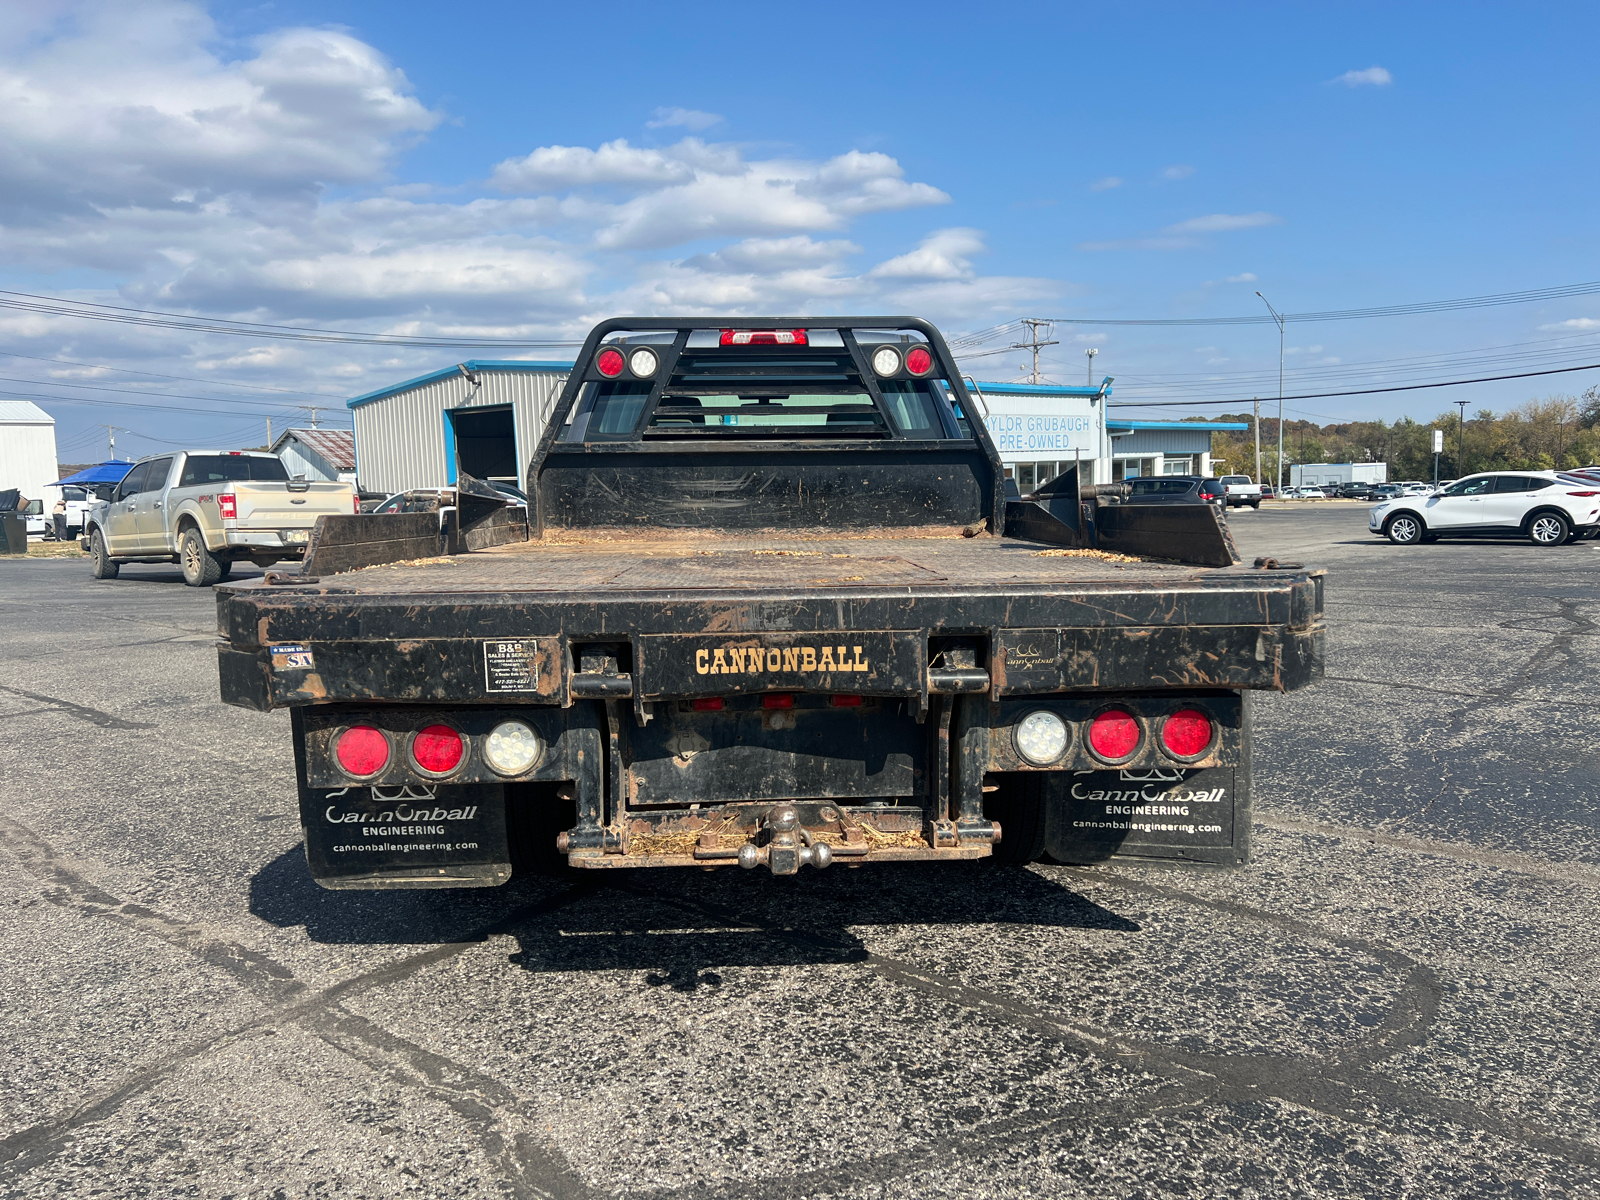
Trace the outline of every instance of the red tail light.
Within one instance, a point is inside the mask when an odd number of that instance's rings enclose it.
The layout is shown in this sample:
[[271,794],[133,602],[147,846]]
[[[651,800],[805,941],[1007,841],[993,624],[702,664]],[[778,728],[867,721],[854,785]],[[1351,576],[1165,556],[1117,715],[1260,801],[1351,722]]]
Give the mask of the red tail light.
[[768,345],[808,345],[807,330],[803,329],[760,331],[724,329],[720,333],[719,343],[723,346]]
[[831,704],[836,707],[857,707],[861,706],[863,698],[859,695],[845,694],[839,694],[831,696]]
[[354,514],[360,514],[360,499],[359,494],[352,494],[352,510]]
[[1595,490],[1591,491],[1572,491],[1568,493],[1569,496],[1580,497],[1591,497],[1600,496],[1600,490]]
[[692,700],[692,707],[694,711],[721,711],[724,707],[724,701],[722,697],[703,697]]
[[221,519],[237,519],[237,513],[236,496],[232,493],[219,493],[218,500]]
[[909,374],[919,377],[926,376],[933,368],[933,359],[931,353],[925,347],[917,346],[909,350],[906,356],[905,365]]
[[620,375],[624,368],[624,356],[620,351],[614,348],[608,347],[599,351],[594,364],[601,375],[607,378],[614,378]]
[[1213,735],[1213,724],[1205,713],[1195,709],[1182,709],[1168,717],[1163,724],[1161,735],[1163,744],[1175,756],[1181,758],[1192,758],[1201,754],[1210,746]]
[[412,756],[417,765],[424,771],[435,775],[446,774],[456,769],[464,755],[464,744],[461,735],[454,728],[440,724],[427,727],[416,734],[412,742]]
[[362,725],[348,728],[338,737],[335,747],[335,757],[342,770],[355,778],[366,778],[377,774],[389,763],[390,749],[387,737],[375,727]]
[[1141,733],[1138,723],[1131,714],[1123,710],[1115,709],[1099,713],[1091,723],[1088,736],[1090,746],[1099,757],[1109,760],[1118,760],[1130,756],[1139,744]]
[[788,709],[794,707],[794,695],[786,693],[770,693],[763,696],[763,707],[770,709]]

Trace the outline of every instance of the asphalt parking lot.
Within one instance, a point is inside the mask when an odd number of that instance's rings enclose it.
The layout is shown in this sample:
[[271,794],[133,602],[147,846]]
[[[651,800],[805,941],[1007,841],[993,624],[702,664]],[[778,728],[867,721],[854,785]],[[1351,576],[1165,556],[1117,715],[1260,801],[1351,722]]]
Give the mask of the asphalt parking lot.
[[472,892],[332,893],[314,886],[301,857],[286,714],[257,715],[217,703],[211,594],[180,586],[175,567],[126,567],[118,581],[91,581],[85,561],[0,561],[0,914],[0,1196],[919,1197],[942,1196],[1600,1196],[1600,752],[1596,740],[1600,543],[1391,546],[1366,534],[1364,506],[1308,503],[1233,515],[1240,550],[1327,566],[1328,679],[1312,690],[1257,698],[1255,865],[1231,874],[975,864],[802,874],[646,872],[572,884],[538,879]]

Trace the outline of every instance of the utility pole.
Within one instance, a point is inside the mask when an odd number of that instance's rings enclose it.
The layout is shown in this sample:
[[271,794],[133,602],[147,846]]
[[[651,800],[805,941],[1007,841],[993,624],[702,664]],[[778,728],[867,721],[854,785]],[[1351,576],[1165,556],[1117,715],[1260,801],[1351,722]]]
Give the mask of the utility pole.
[[1276,490],[1281,493],[1283,485],[1283,394],[1284,364],[1284,340],[1285,318],[1273,308],[1260,291],[1256,291],[1256,295],[1262,299],[1280,330],[1280,363],[1278,397],[1279,404],[1278,421],[1278,454]]
[[1036,385],[1040,383],[1039,352],[1042,347],[1060,344],[1055,340],[1040,340],[1040,330],[1042,326],[1047,336],[1053,326],[1053,322],[1042,319],[1023,319],[1022,323],[1030,327],[1031,341],[1015,343],[1009,348],[1032,350],[1032,365],[1031,382]]
[[1086,350],[1087,361],[1086,374],[1086,386],[1093,387],[1092,377],[1093,371],[1093,357],[1098,353],[1097,349],[1092,347]]
[[1464,456],[1464,413],[1468,400],[1459,400],[1454,402],[1460,407],[1460,418],[1458,428],[1458,478],[1466,475]]
[[115,440],[114,435],[116,427],[107,424],[101,423],[108,431],[109,453],[108,457],[112,460],[116,459],[115,448]]
[[267,437],[266,446],[269,452],[272,445],[272,422],[270,416],[266,418],[266,425]]
[[1253,400],[1254,410],[1255,467],[1254,479],[1258,486],[1261,482],[1261,447],[1259,421],[1260,417],[1260,402],[1258,397]]
[[318,428],[318,419],[317,415],[321,408],[326,406],[314,405],[298,405],[294,407],[310,412],[310,424],[313,429]]

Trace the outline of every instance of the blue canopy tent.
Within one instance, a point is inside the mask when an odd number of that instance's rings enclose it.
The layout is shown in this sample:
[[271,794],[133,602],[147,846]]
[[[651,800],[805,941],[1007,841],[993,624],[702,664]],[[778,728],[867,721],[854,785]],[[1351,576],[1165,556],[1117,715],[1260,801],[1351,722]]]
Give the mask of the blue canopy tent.
[[133,465],[132,461],[110,460],[86,468],[57,481],[53,486],[75,484],[86,485],[119,483],[126,475]]

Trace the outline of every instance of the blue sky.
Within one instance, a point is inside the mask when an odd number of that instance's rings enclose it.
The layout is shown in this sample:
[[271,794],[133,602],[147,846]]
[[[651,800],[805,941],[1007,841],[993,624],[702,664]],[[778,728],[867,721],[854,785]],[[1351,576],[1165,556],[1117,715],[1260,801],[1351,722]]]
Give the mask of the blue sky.
[[[118,304],[355,330],[568,339],[611,312],[915,311],[961,333],[1027,317],[1195,318],[1260,313],[1259,288],[1283,311],[1304,312],[1508,292],[1596,279],[1593,9],[1489,7],[1087,6],[1021,10],[959,6],[546,5],[81,3],[64,0],[0,14],[0,152],[14,166],[0,178],[0,288]],[[64,461],[94,457],[94,421],[127,424],[118,447],[145,454],[172,442],[260,440],[251,423],[294,418],[293,404],[365,391],[469,355],[202,336],[0,311],[8,393],[34,396],[59,419]],[[1288,329],[1289,391],[1323,391],[1600,361],[1600,296]],[[1048,377],[1080,383],[1090,345],[1123,399],[1275,396],[1278,336],[1271,325],[1130,328],[1056,325]],[[1437,413],[1458,397],[1494,409],[1600,382],[1600,371],[1456,389],[1299,402],[1295,410],[1324,419]],[[1018,378],[1022,354],[967,360],[978,377]]]

